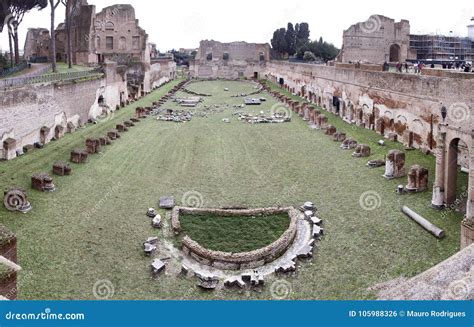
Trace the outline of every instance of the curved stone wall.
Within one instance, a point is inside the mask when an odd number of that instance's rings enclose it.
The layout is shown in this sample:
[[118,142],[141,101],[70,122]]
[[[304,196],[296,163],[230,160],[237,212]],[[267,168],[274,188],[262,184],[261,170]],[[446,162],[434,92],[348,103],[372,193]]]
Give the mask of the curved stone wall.
[[271,215],[281,213],[288,213],[290,221],[289,227],[278,240],[263,248],[248,252],[236,253],[216,251],[205,248],[195,241],[186,235],[183,239],[182,245],[185,253],[201,263],[220,269],[229,270],[252,269],[261,266],[274,260],[281,256],[288,248],[292,244],[297,232],[297,225],[298,213],[296,209],[292,208],[272,208],[250,209],[239,210],[233,209],[213,209],[191,208],[176,207],[172,213],[172,228],[177,235],[181,230],[179,219],[180,213],[193,214],[197,215],[201,214],[208,213],[224,216],[250,216],[264,214]]

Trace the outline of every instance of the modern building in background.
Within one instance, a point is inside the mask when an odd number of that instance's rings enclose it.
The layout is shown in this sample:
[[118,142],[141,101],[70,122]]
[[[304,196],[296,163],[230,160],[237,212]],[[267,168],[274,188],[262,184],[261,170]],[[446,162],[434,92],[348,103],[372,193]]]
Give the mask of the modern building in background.
[[416,51],[418,60],[449,61],[473,61],[474,57],[474,17],[468,27],[468,37],[462,37],[439,35],[410,35],[410,47]]
[[410,23],[406,19],[396,23],[393,19],[379,15],[373,15],[367,21],[356,23],[343,32],[343,45],[337,60],[341,62],[355,62],[379,64],[386,62],[423,61],[444,62],[471,62],[474,58],[474,17],[468,27],[468,37],[463,37],[425,34],[425,35],[410,34]]

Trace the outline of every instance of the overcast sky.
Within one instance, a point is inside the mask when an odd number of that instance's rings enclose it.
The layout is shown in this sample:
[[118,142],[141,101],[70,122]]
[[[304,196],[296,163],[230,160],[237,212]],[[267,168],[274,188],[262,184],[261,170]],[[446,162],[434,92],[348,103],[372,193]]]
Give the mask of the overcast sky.
[[[89,4],[94,4],[98,13],[102,8],[119,3],[129,3],[134,6],[141,26],[149,35],[149,41],[157,44],[158,48],[162,51],[183,47],[188,48],[197,48],[201,39],[212,39],[225,42],[234,41],[261,42],[270,42],[274,29],[285,26],[289,22],[309,22],[312,40],[320,36],[340,47],[342,42],[342,32],[354,23],[364,21],[372,14],[381,14],[397,20],[408,19],[411,25],[411,33],[447,34],[452,30],[455,35],[466,36],[468,23],[474,14],[474,5],[472,0],[457,0],[441,6],[439,2],[406,0],[391,1],[383,0],[334,1],[250,0],[226,1],[208,0],[189,0],[173,1],[153,0],[89,0]],[[49,27],[50,12],[49,7],[41,12],[35,11],[26,15],[20,30],[20,47],[23,47],[27,27]],[[0,48],[4,51],[8,50],[8,39],[5,32],[0,35]],[[57,22],[62,22],[64,15],[64,7],[58,7]]]

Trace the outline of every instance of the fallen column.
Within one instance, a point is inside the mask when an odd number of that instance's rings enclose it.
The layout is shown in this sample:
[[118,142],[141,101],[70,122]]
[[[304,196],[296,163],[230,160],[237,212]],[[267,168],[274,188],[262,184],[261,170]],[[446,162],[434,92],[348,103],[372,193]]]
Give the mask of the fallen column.
[[405,206],[402,207],[402,212],[408,216],[410,218],[416,222],[426,230],[430,232],[432,234],[439,239],[443,238],[445,235],[445,231],[439,228],[409,208]]

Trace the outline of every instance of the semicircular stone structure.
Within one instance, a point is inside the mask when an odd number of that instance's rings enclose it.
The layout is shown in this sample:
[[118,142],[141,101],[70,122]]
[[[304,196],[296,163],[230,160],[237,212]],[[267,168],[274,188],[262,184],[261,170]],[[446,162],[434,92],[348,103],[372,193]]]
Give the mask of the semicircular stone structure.
[[281,256],[290,246],[294,240],[297,233],[298,211],[292,207],[284,208],[269,208],[238,210],[190,208],[176,207],[172,213],[172,227],[177,235],[181,230],[179,219],[179,215],[183,213],[196,215],[200,214],[209,213],[225,216],[250,216],[262,214],[275,214],[288,213],[290,221],[288,229],[275,241],[267,246],[253,251],[237,253],[216,251],[208,249],[204,247],[186,235],[183,239],[182,244],[182,249],[184,253],[201,263],[218,269],[229,270],[240,270],[257,268],[273,261]]

